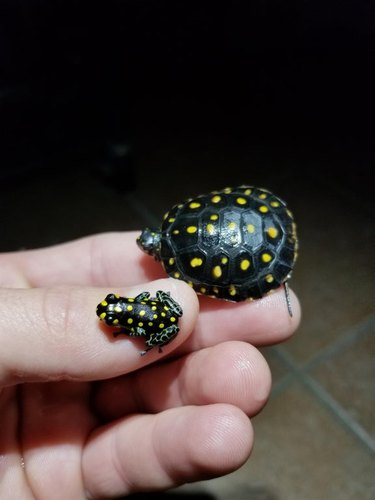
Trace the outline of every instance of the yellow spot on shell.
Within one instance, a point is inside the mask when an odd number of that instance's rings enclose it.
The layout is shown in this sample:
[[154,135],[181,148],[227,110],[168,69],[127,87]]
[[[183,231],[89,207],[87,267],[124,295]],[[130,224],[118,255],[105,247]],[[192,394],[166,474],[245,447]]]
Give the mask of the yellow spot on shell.
[[206,293],[207,289],[205,287],[201,287],[200,290],[201,293],[204,294]]
[[247,188],[244,192],[244,194],[249,195],[251,194],[252,190],[248,188],[248,190]]
[[278,235],[278,230],[274,227],[269,227],[267,231],[268,235],[272,238],[276,238]]
[[178,279],[180,276],[180,272],[176,271],[177,272],[174,272],[173,276]]
[[220,266],[219,265],[215,266],[212,270],[212,274],[214,278],[220,278],[222,275],[222,270]]
[[104,312],[100,314],[100,318],[103,319],[106,317],[106,312]]
[[164,323],[160,323],[159,326],[160,329],[163,329],[165,327]]
[[106,306],[108,305],[107,301],[105,300],[104,299],[101,303],[101,305],[105,307]]
[[240,266],[241,270],[246,271],[250,266],[250,261],[247,259],[245,259],[241,261]]
[[176,218],[172,217],[168,219],[168,222],[172,223],[173,221],[174,223],[175,219]]
[[120,313],[122,312],[122,308],[121,307],[117,305],[118,306],[115,306],[114,310],[116,313]]
[[263,262],[267,263],[271,261],[272,260],[272,256],[271,255],[267,253],[263,253],[261,257]]
[[248,202],[247,201],[246,199],[242,197],[238,197],[236,200],[236,202],[240,205],[244,205]]
[[191,259],[190,263],[191,267],[197,267],[202,265],[203,261],[201,258],[196,257],[192,259]]
[[274,280],[274,276],[273,278],[272,274],[267,274],[269,275],[266,275],[265,279],[268,283],[272,283]]
[[132,305],[128,305],[127,308],[128,312],[129,311],[133,310],[133,306]]
[[119,321],[116,317],[115,321],[114,319],[112,323],[115,325],[119,323]]
[[132,318],[128,318],[127,322],[128,324],[132,324],[133,323],[133,319]]
[[230,222],[228,223],[228,227],[230,230],[234,230],[236,227],[236,223],[234,222]]
[[255,229],[255,226],[252,224],[247,224],[247,231],[250,233],[254,233]]
[[169,265],[173,266],[172,265],[174,264],[175,260],[175,259],[171,257],[171,259],[170,257],[168,261]]
[[189,281],[186,283],[191,287],[193,287],[193,282]]
[[221,263],[225,265],[226,264],[228,263],[228,258],[226,257],[222,257],[221,262]]
[[179,231],[180,230],[176,229],[172,231],[172,234],[176,235],[179,234]]
[[224,192],[224,193],[228,194],[232,192],[232,188],[228,187],[227,187],[223,190]]
[[216,195],[212,197],[211,200],[213,203],[217,203],[221,201],[221,196],[217,195]]
[[266,193],[262,193],[259,195],[259,199],[264,199],[268,196],[267,195]]
[[187,232],[191,234],[195,233],[197,231],[197,227],[195,226],[188,226],[187,228]]
[[236,293],[236,289],[234,285],[231,285],[229,288],[229,294],[232,296],[236,295],[237,291]]
[[212,214],[210,217],[211,220],[217,220],[219,217],[219,215],[217,214]]
[[139,312],[139,316],[144,316],[146,313],[146,311],[144,310],[140,310]]
[[215,294],[218,294],[219,293],[219,289],[217,287],[213,287],[213,289],[212,289]]
[[202,205],[201,204],[197,202],[191,202],[189,205],[189,207],[193,209],[198,208]]
[[269,210],[267,206],[263,205],[259,207],[259,211],[263,213],[267,213]]
[[280,203],[277,201],[271,201],[270,204],[272,207],[276,207],[275,208],[280,206]]
[[211,234],[213,234],[215,231],[215,227],[214,225],[209,223],[210,224],[207,224],[206,228],[208,233]]

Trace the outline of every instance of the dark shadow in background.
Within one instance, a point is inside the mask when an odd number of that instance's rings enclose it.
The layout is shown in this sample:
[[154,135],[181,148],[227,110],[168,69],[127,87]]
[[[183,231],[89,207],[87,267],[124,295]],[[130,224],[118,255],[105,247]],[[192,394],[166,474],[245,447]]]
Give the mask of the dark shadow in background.
[[[79,168],[81,164],[98,163],[100,172],[110,179],[111,169],[126,172],[126,188],[131,189],[134,178],[129,176],[137,162],[131,153],[134,142],[142,148],[142,133],[132,124],[139,105],[146,100],[151,103],[149,120],[155,111],[160,127],[167,133],[194,136],[214,143],[224,140],[233,147],[249,142],[262,150],[278,149],[278,154],[297,159],[308,150],[310,158],[326,168],[325,159],[330,158],[356,176],[372,167],[373,141],[373,75],[375,44],[372,2],[354,0],[347,2],[315,0],[299,2],[263,1],[232,1],[220,6],[217,2],[108,0],[99,2],[86,1],[2,0],[0,8],[0,147],[1,179],[18,183],[32,176],[52,174],[53,169]],[[182,103],[182,113],[172,113]]]

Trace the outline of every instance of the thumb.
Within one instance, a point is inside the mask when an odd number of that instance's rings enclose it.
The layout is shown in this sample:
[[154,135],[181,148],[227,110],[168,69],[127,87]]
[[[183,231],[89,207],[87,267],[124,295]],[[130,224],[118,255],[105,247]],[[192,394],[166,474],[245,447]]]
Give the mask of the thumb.
[[[171,279],[163,279],[135,287],[112,290],[99,288],[65,287],[42,289],[0,289],[0,385],[4,386],[27,381],[76,380],[83,381],[110,378],[132,371],[159,359],[182,343],[191,332],[196,322],[198,311],[198,300],[191,288],[182,281]],[[178,323],[179,333],[163,350],[163,354],[158,353],[158,349],[152,349],[144,357],[138,354],[144,350],[146,337],[135,338],[124,335],[114,338],[113,333],[115,329],[101,323],[96,314],[96,306],[111,292],[127,297],[133,297],[147,290],[153,298],[157,290],[169,292],[171,297],[182,307],[183,314]]]

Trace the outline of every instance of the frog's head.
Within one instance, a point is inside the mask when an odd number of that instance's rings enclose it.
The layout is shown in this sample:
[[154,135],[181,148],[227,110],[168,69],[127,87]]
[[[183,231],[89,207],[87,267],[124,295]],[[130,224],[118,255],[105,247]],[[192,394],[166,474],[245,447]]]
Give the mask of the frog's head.
[[97,316],[107,324],[111,326],[115,326],[119,324],[119,320],[123,310],[121,306],[121,298],[117,295],[112,293],[107,295],[105,299],[97,305],[96,312]]
[[137,243],[140,249],[149,255],[153,256],[156,260],[160,260],[160,230],[156,229],[145,228],[137,239]]

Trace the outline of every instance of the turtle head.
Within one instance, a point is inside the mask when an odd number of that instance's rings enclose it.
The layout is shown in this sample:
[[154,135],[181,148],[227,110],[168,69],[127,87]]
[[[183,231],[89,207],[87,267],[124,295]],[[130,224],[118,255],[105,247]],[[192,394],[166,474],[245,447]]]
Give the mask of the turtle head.
[[140,249],[147,254],[153,256],[156,260],[160,260],[160,231],[157,229],[145,228],[137,239],[137,243]]

